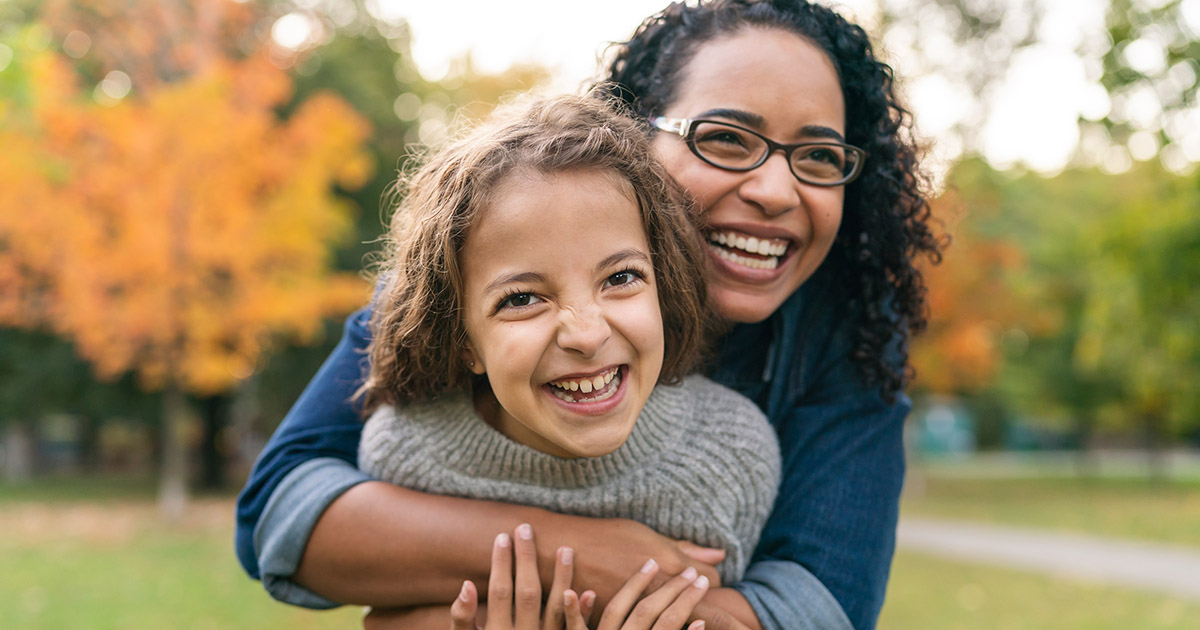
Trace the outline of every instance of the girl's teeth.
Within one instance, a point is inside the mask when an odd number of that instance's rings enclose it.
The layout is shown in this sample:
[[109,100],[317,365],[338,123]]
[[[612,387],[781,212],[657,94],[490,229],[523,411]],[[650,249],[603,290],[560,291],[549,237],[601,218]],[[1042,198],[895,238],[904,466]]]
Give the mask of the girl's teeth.
[[[566,383],[552,383],[551,392],[557,397],[567,402],[576,403],[596,403],[611,398],[619,388],[619,372],[615,369],[610,372],[591,380],[584,379],[580,381],[577,388],[568,387]],[[577,398],[566,392],[576,390],[586,393],[597,392],[594,397]],[[592,390],[591,388],[598,380],[603,384]],[[614,380],[618,384],[609,386]]]
[[588,380],[584,380],[579,383],[579,390],[585,393],[590,393],[593,389],[593,382]]

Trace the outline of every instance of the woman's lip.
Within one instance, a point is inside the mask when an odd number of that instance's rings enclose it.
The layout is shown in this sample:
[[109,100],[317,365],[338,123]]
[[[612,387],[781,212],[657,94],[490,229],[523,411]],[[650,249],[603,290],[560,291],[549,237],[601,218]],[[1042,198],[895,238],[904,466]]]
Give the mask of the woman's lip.
[[793,245],[801,240],[798,236],[787,230],[773,226],[744,223],[721,223],[703,226],[706,232],[714,232],[731,231],[741,233],[761,239],[776,240],[787,240]]

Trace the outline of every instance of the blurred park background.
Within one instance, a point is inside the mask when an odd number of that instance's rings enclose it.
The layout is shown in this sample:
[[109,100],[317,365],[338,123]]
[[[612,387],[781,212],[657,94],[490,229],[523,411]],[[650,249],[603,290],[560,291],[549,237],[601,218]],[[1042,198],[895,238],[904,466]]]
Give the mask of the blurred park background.
[[[385,192],[415,146],[436,144],[460,120],[480,117],[505,96],[536,88],[578,90],[607,41],[624,39],[660,2],[627,0],[605,10],[595,3],[543,2],[418,3],[399,0],[0,0],[0,626],[16,628],[356,628],[360,610],[313,613],[276,604],[238,569],[232,550],[232,501],[260,448],[337,340],[342,318],[370,297],[363,267],[386,218]],[[910,470],[901,519],[988,524],[1200,550],[1200,104],[1200,0],[862,0],[843,4],[846,13],[867,27],[891,63],[930,150],[936,213],[954,241],[940,266],[927,266],[932,322],[915,346]],[[881,629],[1200,628],[1200,599],[1155,590],[941,556],[905,547],[901,540]],[[504,41],[528,47],[505,58]]]

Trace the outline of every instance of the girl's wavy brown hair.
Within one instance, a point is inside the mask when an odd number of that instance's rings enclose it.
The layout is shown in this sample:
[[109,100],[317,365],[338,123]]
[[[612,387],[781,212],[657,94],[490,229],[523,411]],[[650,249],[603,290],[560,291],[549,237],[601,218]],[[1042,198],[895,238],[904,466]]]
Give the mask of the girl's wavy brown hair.
[[498,186],[513,173],[526,172],[548,175],[579,170],[609,172],[636,200],[648,240],[663,321],[665,351],[659,383],[672,383],[698,366],[710,321],[704,279],[705,251],[689,201],[651,152],[645,125],[618,111],[615,102],[592,93],[586,96],[565,96],[538,100],[516,112],[501,113],[441,150],[401,185],[406,194],[390,222],[371,323],[370,370],[362,390],[366,414],[381,404],[398,404],[432,397],[472,382],[462,358],[467,339],[462,317],[463,281],[461,251],[479,212],[485,212]]

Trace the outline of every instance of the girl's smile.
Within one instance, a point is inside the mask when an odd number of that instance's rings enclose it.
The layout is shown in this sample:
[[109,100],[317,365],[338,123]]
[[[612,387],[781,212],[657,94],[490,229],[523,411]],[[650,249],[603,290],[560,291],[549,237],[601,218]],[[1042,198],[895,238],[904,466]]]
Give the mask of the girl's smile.
[[660,374],[663,358],[663,329],[650,251],[642,225],[641,212],[627,184],[616,175],[601,171],[570,171],[548,175],[521,170],[504,178],[469,230],[461,255],[464,282],[463,317],[468,337],[467,364],[475,374],[485,374],[498,405],[477,404],[485,420],[512,440],[559,457],[597,457],[617,449],[627,438]]

